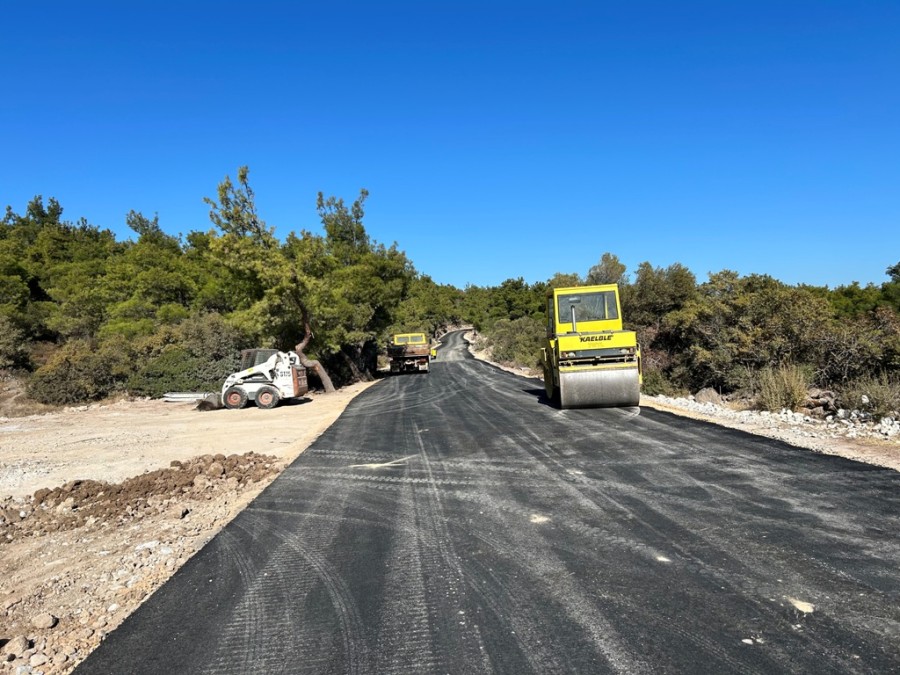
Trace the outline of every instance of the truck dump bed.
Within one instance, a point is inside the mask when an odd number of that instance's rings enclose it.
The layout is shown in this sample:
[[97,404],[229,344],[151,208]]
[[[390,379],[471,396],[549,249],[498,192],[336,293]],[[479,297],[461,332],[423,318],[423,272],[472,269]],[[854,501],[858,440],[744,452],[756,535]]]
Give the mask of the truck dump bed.
[[428,372],[431,351],[429,340],[424,333],[394,334],[387,346],[387,354],[390,361],[390,369],[392,373],[407,372]]

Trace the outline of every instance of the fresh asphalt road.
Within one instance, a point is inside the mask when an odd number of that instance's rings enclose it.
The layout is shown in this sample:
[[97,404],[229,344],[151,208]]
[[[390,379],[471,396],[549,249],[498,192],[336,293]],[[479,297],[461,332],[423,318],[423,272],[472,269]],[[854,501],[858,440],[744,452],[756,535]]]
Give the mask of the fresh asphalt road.
[[798,449],[782,443],[647,409],[556,410],[545,403],[540,382],[512,375],[467,357],[459,333],[450,335],[431,373],[389,377],[356,398],[337,422],[244,511],[127,620],[79,667],[78,673],[795,673],[900,673],[900,473]]

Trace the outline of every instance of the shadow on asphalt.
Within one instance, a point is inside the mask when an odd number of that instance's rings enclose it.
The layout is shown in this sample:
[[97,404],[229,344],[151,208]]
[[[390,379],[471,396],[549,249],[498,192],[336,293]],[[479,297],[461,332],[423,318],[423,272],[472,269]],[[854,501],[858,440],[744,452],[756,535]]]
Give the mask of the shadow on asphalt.
[[547,398],[545,390],[542,388],[527,388],[522,390],[524,393],[535,396],[538,403],[545,406],[555,409],[557,409],[555,405]]

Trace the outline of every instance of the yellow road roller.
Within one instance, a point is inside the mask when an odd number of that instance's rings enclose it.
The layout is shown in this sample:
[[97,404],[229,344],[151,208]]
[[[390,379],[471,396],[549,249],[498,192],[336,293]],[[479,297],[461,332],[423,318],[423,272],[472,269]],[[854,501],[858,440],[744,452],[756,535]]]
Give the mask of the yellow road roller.
[[548,398],[563,409],[593,407],[626,407],[639,405],[642,378],[640,349],[635,331],[623,330],[618,287],[614,284],[551,289],[547,295],[547,344],[540,349],[546,393]]

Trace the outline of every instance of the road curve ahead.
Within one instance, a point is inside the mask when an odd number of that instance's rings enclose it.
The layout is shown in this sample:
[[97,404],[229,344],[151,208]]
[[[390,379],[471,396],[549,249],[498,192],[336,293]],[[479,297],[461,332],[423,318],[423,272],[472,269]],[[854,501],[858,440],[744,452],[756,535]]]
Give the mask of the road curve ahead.
[[378,673],[900,673],[900,474],[648,409],[556,410],[545,403],[540,382],[512,375],[467,357],[459,334],[451,334],[430,373],[389,377],[356,398],[338,421],[243,512],[126,621],[80,666],[78,673]]

